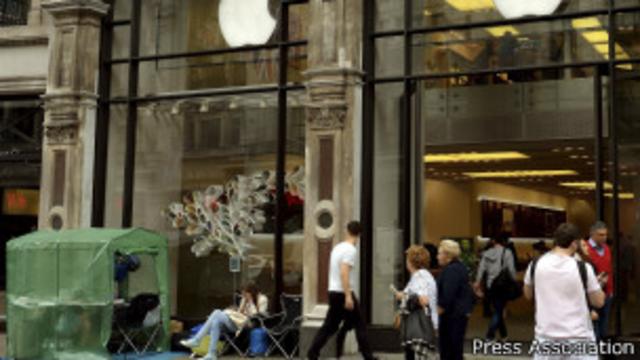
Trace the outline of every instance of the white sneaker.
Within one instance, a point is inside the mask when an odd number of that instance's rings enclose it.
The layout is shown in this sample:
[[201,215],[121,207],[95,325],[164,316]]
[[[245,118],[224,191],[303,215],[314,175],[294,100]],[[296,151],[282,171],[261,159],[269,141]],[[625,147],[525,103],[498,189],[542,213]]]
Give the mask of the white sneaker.
[[198,346],[200,344],[194,339],[188,339],[186,340],[181,340],[180,343],[183,346],[189,348],[194,348]]
[[204,360],[215,360],[215,357],[213,355],[207,354],[207,355],[199,359]]

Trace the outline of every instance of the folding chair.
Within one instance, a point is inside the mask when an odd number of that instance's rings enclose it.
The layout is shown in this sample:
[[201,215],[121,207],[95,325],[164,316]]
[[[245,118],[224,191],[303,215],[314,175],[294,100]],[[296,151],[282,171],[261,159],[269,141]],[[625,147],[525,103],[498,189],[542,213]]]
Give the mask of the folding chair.
[[[244,351],[242,351],[236,341],[238,341],[240,336],[242,336],[243,332],[240,332],[236,337],[235,333],[222,332],[221,337],[225,344],[220,352],[220,356],[228,351],[229,347],[233,348],[238,355],[242,357],[246,356],[249,350],[248,348]],[[234,293],[233,298],[233,304],[237,307],[239,307],[242,300],[242,294],[238,293]]]
[[114,317],[115,323],[115,327],[124,339],[116,352],[121,355],[128,346],[138,355],[145,353],[157,339],[162,328],[161,313],[161,308],[158,295],[154,294],[139,294],[132,299],[130,303],[121,308],[117,309]]
[[[302,295],[294,295],[282,294],[281,298],[282,312],[271,317],[260,320],[261,324],[266,330],[268,335],[272,342],[271,346],[267,351],[266,356],[270,356],[276,349],[288,359],[292,359],[295,355],[298,349],[299,330],[303,319],[302,314]],[[289,353],[285,348],[285,340],[292,337],[295,345]],[[269,326],[272,321],[278,318],[282,319],[273,326]]]

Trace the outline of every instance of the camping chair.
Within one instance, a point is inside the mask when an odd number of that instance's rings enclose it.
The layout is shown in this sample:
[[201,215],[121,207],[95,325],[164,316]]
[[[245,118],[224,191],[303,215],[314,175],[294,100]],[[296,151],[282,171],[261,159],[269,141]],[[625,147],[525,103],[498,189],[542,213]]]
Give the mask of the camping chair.
[[115,327],[123,338],[123,340],[117,351],[120,355],[128,346],[138,355],[145,353],[157,339],[162,328],[161,313],[161,307],[158,295],[145,293],[135,296],[130,303],[116,309],[114,319]]
[[[281,300],[282,312],[271,317],[260,320],[261,324],[266,330],[268,335],[272,342],[271,346],[267,351],[266,356],[269,356],[273,351],[277,350],[288,359],[292,359],[297,351],[298,347],[299,330],[303,319],[302,314],[302,295],[295,295],[281,294]],[[284,346],[287,339],[292,335],[295,345],[289,353]],[[274,325],[271,325],[276,318],[282,319]]]

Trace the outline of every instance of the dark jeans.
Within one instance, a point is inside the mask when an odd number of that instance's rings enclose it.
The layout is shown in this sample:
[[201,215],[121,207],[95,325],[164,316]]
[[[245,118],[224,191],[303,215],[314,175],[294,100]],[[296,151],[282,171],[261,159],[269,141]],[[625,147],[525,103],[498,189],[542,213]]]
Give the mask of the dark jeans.
[[[354,308],[352,311],[347,311],[344,306],[345,302],[345,297],[344,293],[336,292],[329,292],[329,309],[327,314],[321,327],[318,331],[307,354],[308,358],[312,360],[318,359],[322,348],[333,334],[338,331],[336,338],[336,356],[340,358],[342,353],[346,336],[349,330],[355,329],[359,349],[365,359],[374,359],[367,339],[366,326],[362,319],[358,302],[353,294]],[[338,330],[342,322],[342,327]]]
[[440,316],[439,329],[440,360],[463,360],[464,340],[468,320],[468,316],[449,316],[445,315]]
[[594,323],[594,327],[596,338],[598,341],[603,339],[607,337],[608,333],[608,327],[611,308],[613,301],[613,296],[606,296],[605,303],[603,307],[597,310],[598,315],[598,319]]
[[505,322],[503,316],[507,301],[502,297],[498,295],[490,295],[489,300],[492,306],[493,310],[493,314],[490,321],[488,330],[487,331],[486,338],[491,340],[495,339],[496,331],[499,330],[501,337],[504,338],[507,336],[507,331]]

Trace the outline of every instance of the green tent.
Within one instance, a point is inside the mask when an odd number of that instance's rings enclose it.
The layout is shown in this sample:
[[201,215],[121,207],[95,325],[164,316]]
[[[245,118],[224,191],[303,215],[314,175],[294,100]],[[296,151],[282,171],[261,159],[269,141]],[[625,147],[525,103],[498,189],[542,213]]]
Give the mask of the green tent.
[[[129,299],[140,292],[159,294],[162,310],[163,330],[156,350],[161,351],[167,348],[169,341],[170,304],[169,300],[167,238],[143,229],[78,229],[61,231],[39,231],[10,241],[7,246],[7,349],[9,358],[24,359],[110,359],[106,346],[111,336],[114,301],[117,292]],[[114,264],[116,251],[125,254],[135,254],[140,260],[140,268],[129,274],[124,286],[114,281]]]

